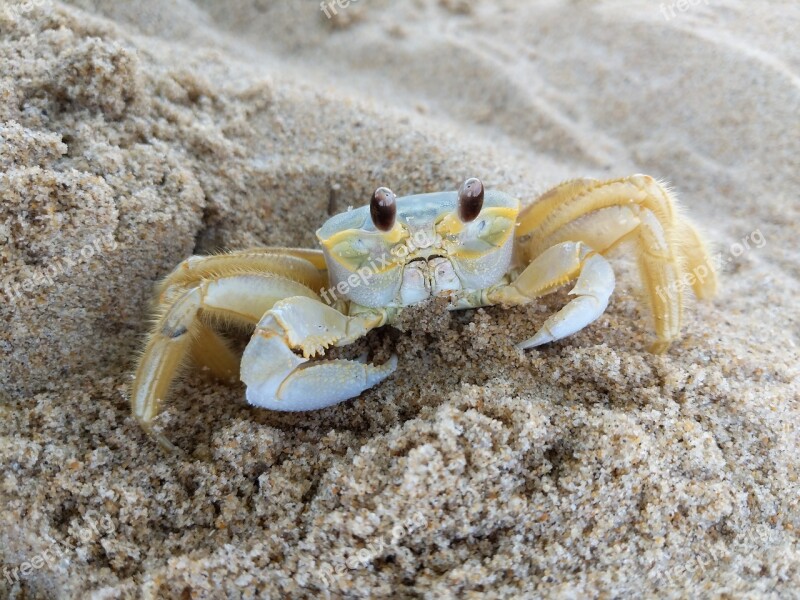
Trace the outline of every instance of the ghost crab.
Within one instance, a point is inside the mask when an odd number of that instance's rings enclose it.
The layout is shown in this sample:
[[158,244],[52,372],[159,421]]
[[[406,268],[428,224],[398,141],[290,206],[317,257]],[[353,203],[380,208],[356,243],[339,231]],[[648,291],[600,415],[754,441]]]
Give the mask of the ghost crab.
[[[318,409],[350,399],[387,378],[397,367],[397,356],[378,366],[363,360],[311,360],[330,347],[347,345],[377,327],[391,323],[402,308],[436,296],[448,296],[450,309],[526,304],[575,279],[573,298],[531,337],[516,344],[522,350],[564,338],[587,326],[605,311],[616,280],[604,254],[626,240],[633,243],[656,333],[651,352],[662,353],[679,335],[688,272],[705,276],[689,278],[696,297],[712,296],[717,282],[705,245],[694,227],[677,210],[675,201],[665,188],[649,176],[639,175],[611,180],[578,179],[558,185],[520,212],[520,201],[502,192],[486,190],[478,178],[467,179],[458,191],[397,197],[387,188],[377,188],[369,205],[331,217],[316,233],[323,250],[281,248],[245,250],[222,255],[189,257],[157,289],[159,316],[139,362],[130,398],[135,419],[164,447],[171,448],[170,442],[151,427],[179,367],[187,356],[224,379],[240,373],[249,403],[274,410],[297,411]],[[213,327],[222,321],[239,323],[256,328],[240,360]]]

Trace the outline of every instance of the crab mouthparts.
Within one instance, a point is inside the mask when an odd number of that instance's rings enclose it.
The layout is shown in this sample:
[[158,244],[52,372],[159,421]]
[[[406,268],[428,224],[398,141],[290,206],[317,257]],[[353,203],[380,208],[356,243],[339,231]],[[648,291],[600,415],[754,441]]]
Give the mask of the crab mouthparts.
[[437,255],[426,258],[416,258],[409,261],[404,268],[400,292],[401,305],[407,306],[421,302],[433,296],[448,296],[462,288],[461,283],[450,260],[442,256]]

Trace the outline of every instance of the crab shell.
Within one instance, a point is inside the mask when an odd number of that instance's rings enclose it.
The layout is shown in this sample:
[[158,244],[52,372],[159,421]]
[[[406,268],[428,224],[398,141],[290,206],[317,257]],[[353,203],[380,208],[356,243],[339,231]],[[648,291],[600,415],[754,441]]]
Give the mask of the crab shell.
[[486,190],[480,215],[466,224],[458,218],[458,193],[442,192],[406,196],[396,199],[397,215],[392,229],[386,232],[377,229],[370,218],[369,205],[333,216],[316,232],[322,248],[328,269],[330,288],[334,295],[366,307],[375,308],[412,305],[432,296],[481,290],[497,283],[507,274],[512,262],[516,221],[521,206],[518,200],[501,192]]

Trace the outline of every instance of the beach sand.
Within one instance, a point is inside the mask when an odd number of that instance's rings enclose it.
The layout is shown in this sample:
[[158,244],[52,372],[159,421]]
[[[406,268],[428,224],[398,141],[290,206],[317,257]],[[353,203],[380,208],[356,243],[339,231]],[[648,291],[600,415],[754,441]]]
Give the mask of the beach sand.
[[[799,371],[800,307],[800,6],[795,2],[697,1],[678,4],[616,0],[524,2],[357,0],[328,19],[317,2],[39,0],[0,4],[0,353],[0,389],[0,598],[641,597],[796,597],[800,588]],[[451,189],[471,175],[528,203],[554,183],[576,176],[616,177],[643,171],[671,183],[722,263],[720,294],[710,302],[694,302],[686,312],[683,338],[661,357],[645,352],[651,333],[629,251],[611,256],[619,283],[604,317],[569,339],[522,354],[513,349],[568,299],[564,291],[525,307],[448,313],[439,302],[408,310],[396,327],[375,331],[344,353],[371,351],[378,363],[396,351],[401,367],[388,381],[341,405],[311,413],[281,414],[247,406],[242,384],[224,385],[192,370],[176,385],[157,424],[185,455],[164,455],[129,416],[128,387],[149,321],[153,285],[190,254],[260,246],[316,246],[315,231],[332,213],[365,204],[378,184],[402,194]]]

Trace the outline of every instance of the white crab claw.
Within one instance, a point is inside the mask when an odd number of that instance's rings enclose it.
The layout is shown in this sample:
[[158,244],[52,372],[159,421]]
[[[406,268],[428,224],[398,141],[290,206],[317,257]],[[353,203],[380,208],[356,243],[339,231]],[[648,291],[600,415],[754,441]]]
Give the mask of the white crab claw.
[[352,317],[347,317],[324,304],[303,298],[291,298],[276,304],[262,319],[244,353],[240,369],[241,379],[247,386],[246,396],[250,404],[281,411],[299,411],[319,409],[350,399],[387,378],[397,367],[397,357],[393,355],[390,360],[381,365],[365,364],[366,356],[361,360],[310,360],[296,354],[291,347],[309,348],[309,340],[299,335],[299,331],[314,332],[312,346],[323,340],[325,347],[350,338],[354,330],[360,332],[364,327]]
[[547,319],[539,331],[531,338],[517,344],[517,348],[526,349],[564,338],[580,330],[598,318],[605,310],[615,285],[613,270],[607,260],[598,253],[586,259],[576,284],[569,294],[577,297],[572,300],[558,312]]
[[348,360],[313,361],[288,374],[275,391],[274,381],[248,384],[246,395],[249,403],[273,410],[298,411],[319,409],[339,403],[357,396],[385,379],[397,369],[397,356],[393,355],[391,359],[382,365],[376,366]]

